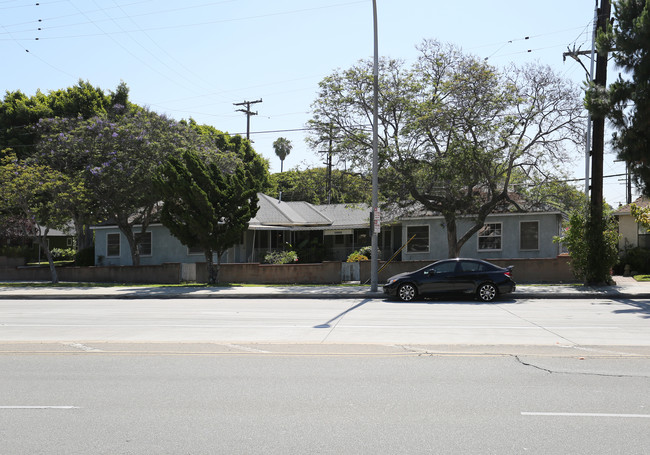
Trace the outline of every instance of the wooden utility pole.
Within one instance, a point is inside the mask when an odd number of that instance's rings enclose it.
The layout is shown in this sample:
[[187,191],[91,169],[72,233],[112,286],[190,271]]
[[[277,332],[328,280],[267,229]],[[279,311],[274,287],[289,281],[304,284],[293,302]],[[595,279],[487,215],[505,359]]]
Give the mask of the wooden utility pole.
[[[605,125],[605,115],[593,115],[592,158],[592,177],[591,200],[591,210],[592,218],[597,219],[602,218],[603,206],[603,171],[604,149]],[[594,82],[597,88],[604,90],[606,88],[607,76],[608,54],[599,52],[596,61],[596,72]],[[597,30],[606,32],[610,17],[611,7],[609,0],[601,0],[601,5],[598,12]]]
[[[587,235],[589,244],[588,261],[591,266],[591,272],[587,278],[588,282],[601,282],[605,280],[609,272],[600,267],[604,260],[605,249],[603,217],[603,170],[605,126],[605,115],[598,113],[592,113],[592,152],[590,217]],[[598,52],[596,62],[596,72],[594,81],[595,89],[604,91],[606,89],[608,56],[607,52]],[[606,33],[610,18],[611,10],[610,0],[601,0],[597,16],[597,30]]]
[[252,112],[250,108],[251,104],[261,103],[262,99],[252,101],[244,101],[240,103],[233,103],[233,105],[238,106],[246,106],[246,108],[236,110],[239,112],[243,112],[247,117],[247,121],[246,138],[250,141],[250,117],[254,115],[258,115],[258,112]]

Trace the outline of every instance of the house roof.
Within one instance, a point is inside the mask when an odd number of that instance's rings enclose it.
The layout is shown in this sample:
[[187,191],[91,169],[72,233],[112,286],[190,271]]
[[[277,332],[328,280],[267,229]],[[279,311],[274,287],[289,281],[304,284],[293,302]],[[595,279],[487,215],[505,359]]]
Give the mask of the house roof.
[[314,205],[307,202],[297,201],[284,202],[264,194],[258,193],[258,211],[255,217],[250,220],[249,229],[267,229],[275,227],[310,229],[348,229],[369,227],[369,207],[364,204],[350,205],[344,204]]
[[328,218],[320,213],[313,205],[306,202],[284,202],[261,193],[258,193],[258,211],[255,217],[249,221],[249,227],[253,228],[264,225],[293,227],[294,226],[324,226],[331,225],[332,221]]
[[650,206],[650,199],[644,196],[638,198],[632,203],[620,207],[613,213],[615,216],[626,215],[631,215],[631,205],[634,204],[641,208],[646,208]]

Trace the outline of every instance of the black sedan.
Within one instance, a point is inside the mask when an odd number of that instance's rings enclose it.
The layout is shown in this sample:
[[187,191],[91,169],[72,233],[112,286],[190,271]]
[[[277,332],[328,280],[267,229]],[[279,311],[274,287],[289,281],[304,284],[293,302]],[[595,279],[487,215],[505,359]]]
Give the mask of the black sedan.
[[420,296],[437,296],[447,294],[468,294],[475,295],[477,299],[483,302],[491,302],[499,295],[514,292],[517,284],[512,279],[512,266],[503,268],[482,260],[458,258],[441,260],[413,272],[404,273],[391,277],[383,287],[384,293],[393,298],[398,298],[403,301],[411,301]]

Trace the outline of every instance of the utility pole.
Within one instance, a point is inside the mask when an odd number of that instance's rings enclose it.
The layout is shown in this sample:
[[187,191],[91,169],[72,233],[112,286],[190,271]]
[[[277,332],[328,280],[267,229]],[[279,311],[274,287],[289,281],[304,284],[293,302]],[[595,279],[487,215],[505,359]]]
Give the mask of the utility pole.
[[247,123],[246,138],[250,141],[250,117],[254,115],[258,115],[258,112],[252,112],[250,108],[251,104],[262,103],[261,97],[259,100],[251,101],[244,101],[240,103],[233,103],[233,105],[238,106],[246,106],[246,109],[239,109],[236,111],[245,113],[247,117]]
[[327,167],[326,181],[326,185],[327,205],[331,204],[332,188],[332,165],[333,143],[333,126],[331,122],[329,125],[328,150],[319,151],[319,153],[326,153],[327,158],[325,163]]
[[372,218],[373,222],[371,228],[371,291],[376,292],[378,288],[378,236],[380,229],[380,213],[378,203],[378,99],[379,85],[378,56],[378,34],[377,9],[376,0],[373,0],[374,49],[373,70],[373,138],[372,183]]
[[[587,235],[589,244],[588,263],[592,264],[592,273],[587,277],[587,281],[598,282],[604,281],[609,271],[600,270],[599,264],[603,263],[604,256],[603,219],[603,169],[605,125],[605,115],[599,113],[593,115],[592,144],[592,179],[590,205],[590,217]],[[608,54],[599,52],[596,61],[596,69],[594,83],[597,89],[605,90],[607,81],[607,74]],[[611,9],[610,0],[601,0],[597,18],[597,30],[606,32],[610,19]]]

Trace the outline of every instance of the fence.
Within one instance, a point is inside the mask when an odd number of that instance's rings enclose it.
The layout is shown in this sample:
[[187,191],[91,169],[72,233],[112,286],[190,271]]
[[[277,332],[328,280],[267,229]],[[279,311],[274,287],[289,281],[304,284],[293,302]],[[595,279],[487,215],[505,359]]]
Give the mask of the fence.
[[[370,280],[370,262],[360,262],[353,267],[338,261],[320,263],[275,265],[253,263],[221,264],[218,279],[221,283],[284,284],[337,284],[352,280],[364,283]],[[180,283],[186,281],[207,282],[207,269],[205,263],[191,264],[168,263],[160,265],[136,266],[57,267],[57,273],[60,281],[79,282],[154,283],[167,284]],[[525,259],[493,260],[489,261],[500,266],[514,265],[513,276],[518,283],[541,283],[576,282],[569,265],[570,259],[567,255],[549,259]],[[3,266],[0,260],[0,281],[50,281],[49,267],[29,267]],[[383,283],[391,276],[404,272],[412,271],[428,265],[431,261],[403,261],[390,263],[379,275],[379,284]]]

